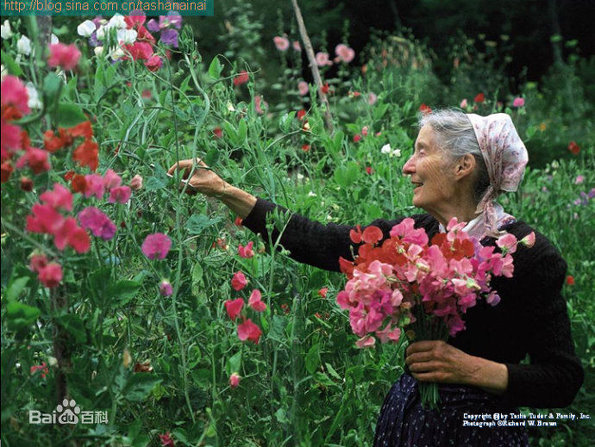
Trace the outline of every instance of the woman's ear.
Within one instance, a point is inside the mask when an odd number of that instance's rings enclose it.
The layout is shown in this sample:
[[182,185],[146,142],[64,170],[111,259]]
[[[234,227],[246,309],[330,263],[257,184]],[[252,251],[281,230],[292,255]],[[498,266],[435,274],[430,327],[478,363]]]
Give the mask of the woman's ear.
[[471,175],[474,171],[476,166],[476,162],[475,157],[471,154],[466,154],[459,158],[455,164],[455,176],[457,179],[461,179]]

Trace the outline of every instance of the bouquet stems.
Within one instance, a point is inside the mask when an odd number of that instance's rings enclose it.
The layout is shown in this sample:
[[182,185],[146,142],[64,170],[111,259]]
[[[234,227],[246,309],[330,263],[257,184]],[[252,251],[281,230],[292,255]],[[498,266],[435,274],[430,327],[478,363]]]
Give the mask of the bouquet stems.
[[[414,311],[416,320],[411,326],[414,333],[413,337],[410,337],[412,341],[439,340],[447,341],[448,337],[448,331],[444,322],[440,319],[428,314],[424,311],[422,302],[417,304]],[[427,410],[439,410],[439,406],[440,398],[438,388],[438,384],[434,382],[418,382],[418,386],[421,400],[422,407]]]

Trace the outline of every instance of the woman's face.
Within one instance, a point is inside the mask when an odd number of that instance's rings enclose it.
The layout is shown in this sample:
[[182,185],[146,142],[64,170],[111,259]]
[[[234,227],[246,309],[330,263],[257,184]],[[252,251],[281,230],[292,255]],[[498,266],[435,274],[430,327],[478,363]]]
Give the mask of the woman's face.
[[403,174],[410,175],[414,188],[413,205],[422,208],[431,214],[436,215],[440,214],[438,211],[444,208],[455,194],[455,181],[451,172],[453,164],[445,152],[438,147],[435,132],[429,125],[425,125],[420,131],[416,140],[414,152],[403,167]]

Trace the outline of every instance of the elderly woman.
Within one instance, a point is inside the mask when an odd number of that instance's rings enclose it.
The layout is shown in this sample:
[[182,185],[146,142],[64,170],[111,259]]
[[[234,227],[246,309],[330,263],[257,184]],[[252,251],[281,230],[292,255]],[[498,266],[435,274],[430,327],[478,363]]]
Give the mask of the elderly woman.
[[[582,365],[575,355],[565,301],[560,294],[567,266],[559,253],[544,236],[538,233],[533,248],[520,247],[514,254],[514,278],[495,277],[491,284],[501,297],[500,303],[493,308],[482,301],[466,312],[466,329],[446,341],[422,341],[411,343],[406,351],[407,372],[393,385],[385,399],[377,424],[375,446],[476,445],[523,446],[528,443],[526,430],[512,427],[476,428],[465,423],[469,415],[500,412],[509,416],[518,406],[543,407],[564,407],[571,403],[583,381]],[[465,230],[485,245],[495,245],[495,237],[506,231],[521,239],[534,231],[527,224],[506,213],[495,200],[501,191],[516,191],[527,162],[527,152],[508,115],[498,114],[485,117],[444,109],[422,117],[414,152],[403,168],[403,174],[410,176],[413,189],[413,204],[427,212],[413,216],[417,227],[423,227],[430,237],[443,230],[452,216],[467,223]],[[329,270],[339,271],[339,256],[352,260],[352,250],[357,251],[349,236],[352,226],[330,224],[324,225],[293,214],[280,240],[295,260]],[[183,169],[192,189],[219,199],[242,218],[244,226],[268,239],[265,216],[279,206],[229,185],[201,162],[193,168],[193,160],[185,160],[169,169],[172,174],[177,167]],[[426,410],[421,405],[417,382],[439,382],[440,411]],[[382,229],[385,237],[399,220],[377,220],[371,223]],[[529,362],[522,362],[529,354]]]

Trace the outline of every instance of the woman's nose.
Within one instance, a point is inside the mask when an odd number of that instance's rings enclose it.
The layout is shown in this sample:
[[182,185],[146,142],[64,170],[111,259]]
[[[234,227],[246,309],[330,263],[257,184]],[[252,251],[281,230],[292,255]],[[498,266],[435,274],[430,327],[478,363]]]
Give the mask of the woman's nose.
[[413,160],[413,156],[411,156],[404,165],[402,169],[402,173],[405,175],[410,175],[414,173],[415,169],[414,163]]

